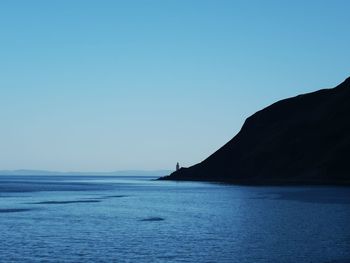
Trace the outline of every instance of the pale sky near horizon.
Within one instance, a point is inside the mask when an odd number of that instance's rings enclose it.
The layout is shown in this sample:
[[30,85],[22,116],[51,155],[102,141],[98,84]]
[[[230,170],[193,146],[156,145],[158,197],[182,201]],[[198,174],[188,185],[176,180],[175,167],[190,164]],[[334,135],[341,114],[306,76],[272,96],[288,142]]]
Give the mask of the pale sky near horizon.
[[334,87],[350,75],[350,44],[349,19],[350,1],[332,0],[295,1],[153,0],[114,1],[98,0],[54,0],[50,1],[2,0],[0,4],[0,169],[38,169],[68,171],[107,171],[129,169],[173,169],[177,161],[184,166],[192,165],[204,159],[232,138],[239,130],[245,119],[258,110],[280,99],[323,88]]

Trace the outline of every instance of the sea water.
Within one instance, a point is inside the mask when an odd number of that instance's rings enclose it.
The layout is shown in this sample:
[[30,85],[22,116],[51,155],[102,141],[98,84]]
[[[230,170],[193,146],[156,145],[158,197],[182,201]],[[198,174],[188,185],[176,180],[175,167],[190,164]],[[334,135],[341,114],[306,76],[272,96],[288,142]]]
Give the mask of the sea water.
[[350,188],[332,187],[248,187],[209,183],[156,181],[150,177],[50,176],[0,176],[0,262],[270,262],[350,262]]

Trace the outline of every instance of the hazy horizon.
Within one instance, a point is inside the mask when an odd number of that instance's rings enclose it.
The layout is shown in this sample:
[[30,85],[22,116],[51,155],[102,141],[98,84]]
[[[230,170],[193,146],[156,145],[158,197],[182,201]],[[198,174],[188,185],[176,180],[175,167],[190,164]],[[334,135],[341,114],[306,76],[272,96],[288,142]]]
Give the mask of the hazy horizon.
[[88,176],[86,175],[93,176],[150,176],[159,177],[164,176],[170,174],[173,170],[160,169],[158,170],[125,170],[103,171],[63,171],[41,170],[20,169],[16,170],[0,170],[0,176],[80,176]]
[[350,75],[348,62],[350,58],[348,26],[349,1],[295,1],[291,2],[271,1],[163,1],[159,0],[141,1],[19,1],[0,2],[0,84],[0,116],[1,120],[0,139],[0,170],[26,169],[64,171],[97,171],[174,169],[176,162],[185,167],[200,162],[222,146],[238,132],[247,117],[278,100],[304,93],[336,86]]

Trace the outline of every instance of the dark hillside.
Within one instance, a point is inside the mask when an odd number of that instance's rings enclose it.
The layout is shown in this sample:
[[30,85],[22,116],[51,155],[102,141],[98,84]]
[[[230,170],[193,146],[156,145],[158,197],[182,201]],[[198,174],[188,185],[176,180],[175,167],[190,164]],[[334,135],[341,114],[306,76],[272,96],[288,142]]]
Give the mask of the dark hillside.
[[202,162],[191,167],[182,169],[160,179],[179,180],[195,180],[218,181],[246,184],[350,184],[350,78],[349,78],[338,86],[332,89],[321,90],[287,99],[277,102],[253,115],[246,120],[240,132],[225,145]]

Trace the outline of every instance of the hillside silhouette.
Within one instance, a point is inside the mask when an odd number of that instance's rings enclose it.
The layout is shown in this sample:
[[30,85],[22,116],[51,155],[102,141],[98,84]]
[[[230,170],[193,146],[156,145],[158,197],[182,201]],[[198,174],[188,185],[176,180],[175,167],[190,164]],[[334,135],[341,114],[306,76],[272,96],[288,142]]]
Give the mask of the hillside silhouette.
[[246,120],[239,133],[221,148],[202,162],[188,168],[182,168],[168,176],[160,178],[166,180],[194,180],[228,182],[240,184],[350,184],[350,77],[333,89],[325,89],[279,101],[254,114]]

